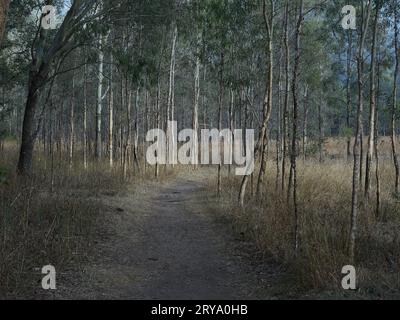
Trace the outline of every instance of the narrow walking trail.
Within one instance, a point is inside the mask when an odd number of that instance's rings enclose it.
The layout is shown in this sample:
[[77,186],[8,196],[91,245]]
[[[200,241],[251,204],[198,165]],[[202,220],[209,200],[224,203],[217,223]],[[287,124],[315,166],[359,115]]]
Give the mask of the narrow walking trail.
[[234,234],[207,210],[210,199],[201,177],[189,177],[179,177],[172,181],[159,185],[154,184],[146,186],[132,196],[129,192],[121,196],[104,198],[104,202],[109,209],[108,214],[110,222],[111,236],[98,245],[94,262],[86,269],[83,279],[71,288],[65,288],[63,295],[86,299],[160,299],[164,300],[237,299],[267,299],[266,289],[272,285],[277,275],[276,267],[252,263],[254,252],[249,244],[235,238]]

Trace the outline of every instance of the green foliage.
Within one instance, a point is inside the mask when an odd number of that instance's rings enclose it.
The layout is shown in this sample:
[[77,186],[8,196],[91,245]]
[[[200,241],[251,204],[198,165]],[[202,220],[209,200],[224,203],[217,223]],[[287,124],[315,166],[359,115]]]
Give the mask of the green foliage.
[[354,129],[352,128],[348,128],[350,127],[343,126],[342,128],[341,126],[340,135],[343,137],[350,138],[354,136]]

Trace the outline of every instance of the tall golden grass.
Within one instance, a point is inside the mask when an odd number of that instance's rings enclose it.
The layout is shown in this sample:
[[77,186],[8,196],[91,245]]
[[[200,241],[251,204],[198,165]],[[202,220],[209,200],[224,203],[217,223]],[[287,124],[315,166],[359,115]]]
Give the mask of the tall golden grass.
[[[287,202],[287,193],[276,187],[276,163],[269,161],[262,199],[257,199],[250,195],[250,186],[244,210],[238,206],[237,201],[241,178],[232,176],[224,178],[223,195],[218,202],[217,213],[228,216],[237,231],[244,234],[255,243],[260,250],[288,267],[291,281],[295,290],[301,295],[311,292],[332,292],[340,295],[344,293],[341,284],[343,267],[349,264],[347,249],[350,228],[352,173],[352,163],[345,160],[327,160],[324,164],[312,159],[305,162],[299,161],[298,191],[300,222],[300,251],[294,256],[294,217],[292,204]],[[392,163],[389,158],[381,163],[381,208],[379,217],[375,215],[375,195],[371,198],[369,206],[361,205],[357,246],[356,269],[358,273],[358,291],[353,295],[359,297],[400,297],[400,203],[393,196],[394,173]],[[210,180],[210,188],[216,181]]]

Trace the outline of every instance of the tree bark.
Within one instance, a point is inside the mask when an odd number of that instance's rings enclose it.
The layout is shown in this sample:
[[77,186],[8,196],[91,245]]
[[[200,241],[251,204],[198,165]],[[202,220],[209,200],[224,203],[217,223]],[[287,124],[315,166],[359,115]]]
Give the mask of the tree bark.
[[375,215],[378,219],[380,215],[381,203],[381,191],[380,172],[380,168],[379,147],[378,143],[379,133],[378,127],[379,121],[379,115],[380,93],[380,84],[381,74],[380,69],[381,63],[380,54],[378,50],[378,52],[377,81],[376,104],[376,123],[374,133],[375,137],[374,142],[375,166],[376,191],[376,198]]
[[395,12],[394,13],[395,24],[394,25],[394,30],[395,62],[395,66],[393,84],[392,102],[391,115],[391,137],[392,155],[394,164],[395,174],[395,196],[398,197],[400,196],[400,170],[399,159],[397,151],[396,123],[397,107],[397,84],[400,65],[400,60],[399,37],[399,30],[398,26],[399,22],[399,15],[397,6],[395,4],[394,8]]
[[110,75],[110,82],[109,86],[110,86],[109,107],[109,135],[108,139],[109,145],[108,147],[109,151],[109,164],[110,168],[113,168],[114,164],[114,99],[113,78],[113,57],[111,54]]
[[370,80],[370,110],[369,125],[370,131],[368,141],[368,148],[366,161],[365,184],[365,203],[368,204],[370,196],[371,182],[371,174],[372,162],[374,155],[374,144],[376,121],[376,50],[377,34],[379,15],[380,8],[379,4],[376,9],[374,25],[373,30],[373,37],[371,51],[371,57]]
[[284,35],[285,57],[286,61],[285,66],[285,93],[283,113],[282,126],[283,143],[282,166],[282,191],[286,190],[285,189],[286,173],[286,163],[288,147],[288,121],[289,103],[290,81],[290,75],[289,71],[290,67],[290,58],[289,35],[289,1],[286,1],[285,8],[285,30]]
[[[165,47],[165,33],[163,29],[161,51],[158,63],[157,82],[156,102],[155,109],[155,124],[157,129],[161,129],[162,124],[161,123],[162,120],[161,115],[161,81],[162,63]],[[158,178],[159,174],[159,165],[160,164],[156,163],[155,168],[155,177]],[[159,143],[157,140],[157,144]]]
[[4,38],[6,22],[7,20],[7,15],[10,2],[10,0],[0,0],[0,47],[2,43]]
[[[229,128],[232,133],[232,136],[234,133],[235,122],[234,115],[234,110],[235,96],[235,92],[233,88],[233,84],[231,84],[230,93],[230,97],[229,112],[228,117],[229,115]],[[231,156],[231,158],[233,154],[233,150],[232,146],[234,141],[234,135],[233,138],[232,142],[229,147],[229,153]],[[231,174],[232,166],[233,165],[229,164],[229,177]]]
[[130,166],[131,160],[132,137],[131,113],[132,105],[132,93],[128,82],[127,75],[125,75],[124,84],[123,88],[126,90],[124,90],[125,98],[126,109],[127,123],[127,136],[124,151],[123,173],[125,181],[128,177],[128,167]]
[[319,161],[320,163],[324,162],[324,123],[323,125],[324,120],[322,110],[323,104],[323,100],[322,95],[321,93],[320,103],[319,101],[318,108],[318,120],[319,140],[319,144],[318,142],[319,148]]
[[[266,0],[264,0],[263,5],[263,13],[265,25],[267,33],[267,51],[266,53],[268,58],[267,71],[267,83],[265,95],[264,100],[263,114],[264,122],[267,122],[267,127],[272,113],[273,103],[273,65],[274,61],[273,52],[273,45],[274,23],[274,2],[270,0],[269,17],[267,11]],[[262,190],[264,182],[264,178],[266,173],[267,162],[268,158],[268,142],[269,140],[268,129],[264,131],[263,144],[261,155],[261,165],[259,174],[258,178],[257,189],[257,196],[260,200],[262,196]]]
[[304,106],[303,123],[302,130],[303,130],[302,134],[303,154],[303,158],[304,162],[305,162],[307,158],[307,154],[308,134],[308,125],[309,107],[308,99],[309,99],[308,85],[306,85],[304,95]]
[[300,41],[303,19],[303,0],[300,0],[299,8],[299,12],[295,35],[295,58],[293,74],[292,90],[293,98],[293,130],[292,135],[291,158],[291,169],[293,176],[293,205],[295,222],[294,229],[294,250],[297,255],[299,247],[299,214],[298,210],[297,187],[297,138],[298,116],[298,81],[300,62]]
[[71,170],[73,166],[74,149],[75,139],[75,118],[74,120],[75,113],[74,115],[75,109],[75,73],[73,73],[72,78],[72,92],[71,97],[70,118],[70,132],[69,159],[69,166]]
[[139,125],[138,118],[140,106],[140,87],[138,87],[136,91],[135,100],[134,124],[133,135],[133,158],[134,164],[138,172],[140,172],[139,151]]
[[[275,188],[278,192],[280,181],[281,168],[282,146],[282,123],[283,125],[282,116],[282,103],[281,99],[282,87],[282,66],[281,59],[279,57],[278,68],[278,86],[277,119],[277,135],[276,140],[277,138],[276,145],[276,179]],[[280,52],[280,57],[282,56],[282,46]]]
[[104,69],[104,56],[103,47],[105,40],[103,35],[101,35],[100,40],[100,49],[98,57],[99,58],[98,71],[98,79],[97,98],[96,121],[96,139],[95,156],[98,161],[102,156],[102,109],[103,81],[104,77],[103,73]]
[[[347,62],[347,76],[346,85],[347,97],[347,101],[346,120],[347,130],[349,130],[351,126],[350,121],[352,106],[351,82],[352,70],[351,64],[352,56],[352,31],[350,30],[349,29],[348,38]],[[346,151],[347,157],[348,162],[351,156],[351,135],[347,133],[347,153]]]
[[38,107],[40,92],[39,88],[40,86],[40,79],[38,75],[31,71],[30,76],[29,82],[28,97],[26,102],[24,118],[23,122],[21,142],[20,153],[18,165],[18,174],[27,174],[31,173],[32,169],[32,163],[34,147],[34,142],[36,138],[35,131],[36,133],[35,117]]
[[194,101],[193,108],[192,125],[192,129],[196,132],[195,141],[196,146],[194,147],[193,158],[194,163],[198,163],[197,162],[199,156],[198,152],[199,126],[199,121],[198,117],[199,113],[200,88],[200,56],[201,34],[199,30],[197,31],[196,46],[196,50],[194,78]]
[[87,169],[88,167],[88,152],[87,148],[88,148],[87,127],[87,66],[85,63],[84,70],[84,77],[83,82],[84,80],[83,94],[84,98],[83,107],[83,160],[84,168]]
[[[168,125],[168,121],[174,121],[175,115],[174,117],[175,109],[175,75],[176,53],[176,47],[178,32],[177,25],[175,21],[172,26],[173,32],[172,36],[171,53],[170,61],[169,80],[169,86],[167,107],[166,118],[166,126]],[[169,141],[169,138],[167,138],[167,154],[169,155],[172,149],[172,152],[175,146],[176,140],[175,142],[172,134],[171,136],[173,141]],[[172,155],[173,159],[170,159],[173,163],[176,159],[177,155],[173,152]],[[169,135],[166,136],[169,137]]]
[[[218,101],[219,99],[218,106],[218,126],[220,133],[222,129],[222,111],[223,107],[224,85],[224,59],[225,59],[223,50],[222,52],[221,50],[220,56],[220,60],[219,81],[219,96]],[[222,191],[222,158],[218,165],[217,194],[219,196],[221,195]]]
[[354,150],[353,152],[354,156],[353,179],[352,194],[352,200],[351,221],[349,241],[349,254],[350,262],[354,264],[355,256],[355,249],[358,226],[359,198],[360,177],[361,165],[361,155],[360,155],[362,128],[363,101],[364,85],[363,77],[364,63],[364,57],[363,53],[365,40],[369,24],[371,12],[372,0],[368,0],[368,5],[366,17],[364,17],[364,1],[362,1],[362,23],[357,60],[358,78],[358,104]]

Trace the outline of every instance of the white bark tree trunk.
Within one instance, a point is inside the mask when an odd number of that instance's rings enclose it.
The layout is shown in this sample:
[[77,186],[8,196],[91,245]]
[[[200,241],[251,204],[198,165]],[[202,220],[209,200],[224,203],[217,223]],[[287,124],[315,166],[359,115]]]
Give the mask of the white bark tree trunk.
[[110,76],[110,84],[109,109],[109,138],[108,136],[109,144],[109,162],[110,168],[113,168],[114,164],[114,100],[113,79],[113,58],[111,54]]
[[[175,75],[176,53],[176,47],[178,32],[176,21],[173,24],[173,30],[171,50],[170,66],[169,79],[168,104],[167,102],[166,126],[169,121],[174,121],[175,107]],[[168,137],[167,140],[167,154],[169,155],[175,148],[176,141],[174,141],[173,135],[171,135],[172,139],[170,142]],[[173,151],[171,161],[174,162],[177,156]]]
[[103,83],[104,77],[103,73],[104,69],[104,57],[103,46],[105,41],[105,37],[101,34],[100,41],[100,49],[98,59],[99,57],[98,72],[98,79],[97,98],[96,121],[96,141],[95,154],[97,159],[100,159],[102,156],[102,105]]

